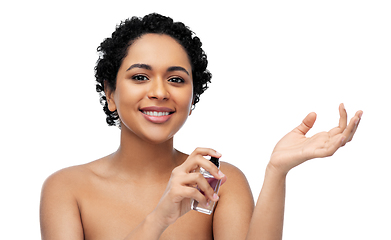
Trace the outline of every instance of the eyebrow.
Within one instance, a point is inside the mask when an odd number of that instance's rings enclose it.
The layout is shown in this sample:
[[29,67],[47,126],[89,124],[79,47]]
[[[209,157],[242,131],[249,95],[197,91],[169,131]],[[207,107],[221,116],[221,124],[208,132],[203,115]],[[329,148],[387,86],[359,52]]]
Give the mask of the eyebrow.
[[186,73],[186,74],[190,76],[190,75],[186,69],[182,67],[178,66],[171,66],[173,67],[169,67],[167,70],[168,72],[175,71],[182,71]]
[[142,68],[148,70],[152,70],[152,67],[150,65],[144,64],[134,64],[130,66],[126,71],[128,71],[134,68]]
[[[140,68],[148,70],[152,70],[152,67],[150,65],[137,63],[138,64],[134,64],[129,67],[126,71],[128,71],[134,68]],[[184,68],[179,66],[172,66],[167,69],[167,72],[177,71],[181,71],[185,73],[190,76],[189,72]]]

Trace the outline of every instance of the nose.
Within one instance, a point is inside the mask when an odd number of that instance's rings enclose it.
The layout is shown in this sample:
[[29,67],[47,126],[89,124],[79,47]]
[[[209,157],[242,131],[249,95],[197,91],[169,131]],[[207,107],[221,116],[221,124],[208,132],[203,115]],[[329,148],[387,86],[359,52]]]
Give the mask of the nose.
[[148,98],[151,99],[161,100],[165,100],[169,99],[170,95],[169,92],[168,92],[164,82],[162,79],[153,79],[155,80],[151,81],[150,88],[148,92]]

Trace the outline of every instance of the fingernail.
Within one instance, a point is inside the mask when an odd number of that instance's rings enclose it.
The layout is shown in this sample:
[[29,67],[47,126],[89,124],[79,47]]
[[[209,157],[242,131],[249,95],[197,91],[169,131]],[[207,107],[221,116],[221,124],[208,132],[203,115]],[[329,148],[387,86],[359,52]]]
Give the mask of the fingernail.
[[224,174],[219,170],[219,172],[218,173],[220,177],[224,177],[226,175]]
[[216,151],[216,154],[220,156],[222,156],[222,154]]
[[217,194],[215,193],[214,192],[213,197],[214,201],[217,201],[219,198]]

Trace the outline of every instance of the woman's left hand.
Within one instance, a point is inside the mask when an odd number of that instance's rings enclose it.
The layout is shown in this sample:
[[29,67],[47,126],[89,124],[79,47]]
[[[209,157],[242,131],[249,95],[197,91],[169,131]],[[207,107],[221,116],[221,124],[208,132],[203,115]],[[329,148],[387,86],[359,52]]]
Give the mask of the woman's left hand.
[[305,136],[309,130],[313,127],[316,119],[316,113],[312,113],[308,114],[301,124],[281,139],[274,148],[269,165],[270,166],[284,174],[288,174],[289,170],[302,163],[310,159],[316,158],[327,157],[332,155],[342,146],[351,141],[357,129],[363,113],[362,111],[357,111],[354,117],[350,121],[347,125],[347,114],[343,104],[340,104],[339,109],[340,115],[339,126],[334,128],[327,132],[320,132],[309,138]]

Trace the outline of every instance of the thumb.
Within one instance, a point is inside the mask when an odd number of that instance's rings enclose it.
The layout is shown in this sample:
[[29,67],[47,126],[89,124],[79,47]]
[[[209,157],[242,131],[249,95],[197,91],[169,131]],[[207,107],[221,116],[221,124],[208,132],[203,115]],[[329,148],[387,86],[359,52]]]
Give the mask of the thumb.
[[305,135],[305,134],[309,133],[308,132],[313,126],[316,120],[317,115],[316,114],[315,112],[312,112],[308,114],[302,122],[295,130],[299,131],[300,132]]

